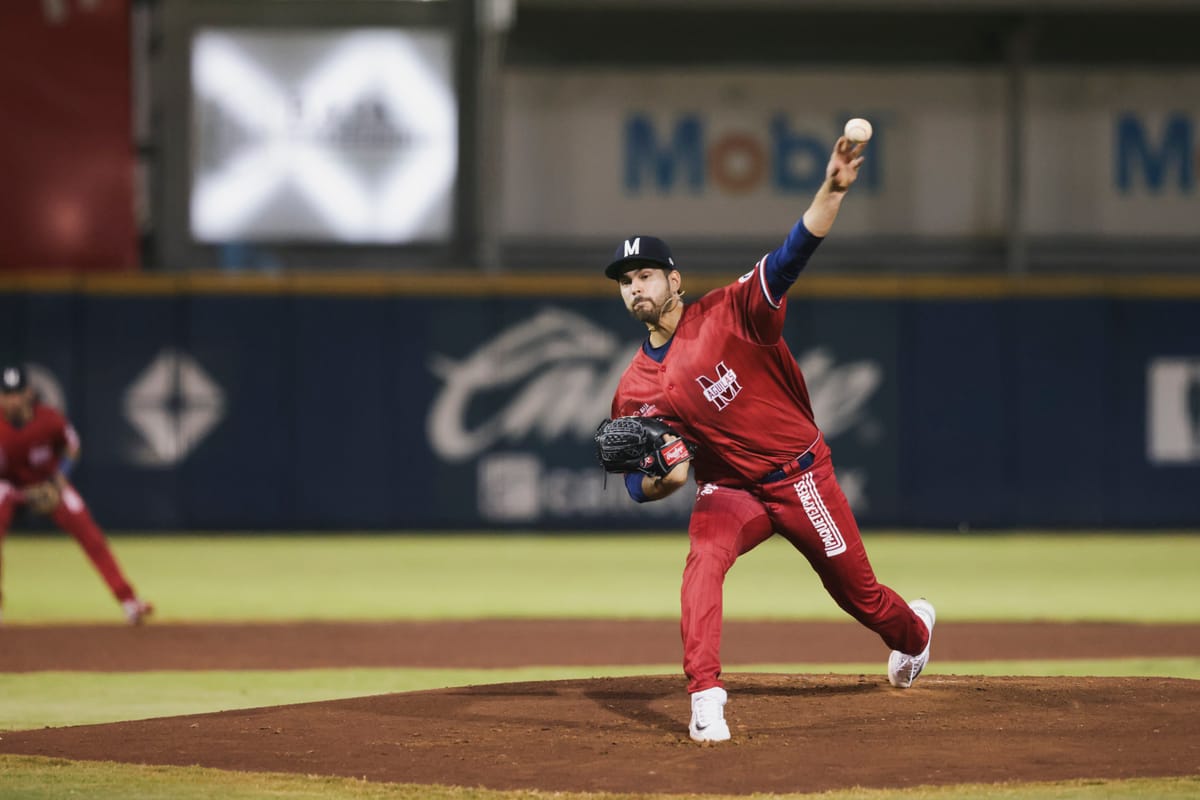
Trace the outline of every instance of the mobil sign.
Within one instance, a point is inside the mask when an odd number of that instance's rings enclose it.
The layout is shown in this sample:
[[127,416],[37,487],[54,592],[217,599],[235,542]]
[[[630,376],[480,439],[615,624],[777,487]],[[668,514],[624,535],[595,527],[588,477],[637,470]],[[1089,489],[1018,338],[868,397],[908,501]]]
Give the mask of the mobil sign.
[[[831,151],[846,119],[860,114],[846,113],[821,124],[802,124],[783,111],[730,124],[701,112],[666,114],[635,111],[626,114],[622,133],[624,190],[628,195],[657,194],[703,194],[713,192],[736,195],[763,191],[774,194],[810,194],[822,184]],[[876,127],[870,147],[871,157],[864,162],[857,186],[870,192],[882,189],[882,156],[887,127],[882,116],[867,114]]]

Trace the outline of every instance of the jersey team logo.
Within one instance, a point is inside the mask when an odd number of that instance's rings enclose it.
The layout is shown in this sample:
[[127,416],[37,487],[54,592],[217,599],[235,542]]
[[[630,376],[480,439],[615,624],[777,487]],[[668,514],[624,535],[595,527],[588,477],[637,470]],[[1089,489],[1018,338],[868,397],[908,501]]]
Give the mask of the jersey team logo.
[[696,378],[696,382],[700,385],[706,399],[714,403],[719,411],[725,409],[742,390],[735,371],[727,367],[723,360],[716,365],[716,372],[717,376],[715,380],[703,375]]

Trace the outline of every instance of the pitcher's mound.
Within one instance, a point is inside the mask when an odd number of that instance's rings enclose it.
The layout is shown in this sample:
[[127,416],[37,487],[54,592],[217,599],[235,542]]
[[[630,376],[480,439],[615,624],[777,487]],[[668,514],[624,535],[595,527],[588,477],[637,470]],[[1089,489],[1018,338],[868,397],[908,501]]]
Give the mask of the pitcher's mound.
[[855,786],[896,787],[926,784],[1198,775],[1200,771],[1200,682],[1177,679],[1115,678],[1003,678],[925,675],[909,690],[893,690],[882,676],[739,674],[727,676],[732,742],[699,747],[687,738],[689,700],[680,677],[657,676],[480,686],[101,725],[4,733],[0,751],[83,759],[363,777],[377,781],[573,791],[705,793],[810,792]]

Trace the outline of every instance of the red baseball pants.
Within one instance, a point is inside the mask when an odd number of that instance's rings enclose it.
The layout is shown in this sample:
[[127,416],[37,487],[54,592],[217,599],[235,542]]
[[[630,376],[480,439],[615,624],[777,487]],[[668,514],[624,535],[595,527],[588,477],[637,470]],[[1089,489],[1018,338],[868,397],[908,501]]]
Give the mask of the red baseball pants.
[[[78,542],[115,597],[119,602],[135,597],[134,591],[125,577],[112,552],[104,535],[92,517],[83,499],[73,487],[67,486],[62,493],[62,499],[51,515],[52,520]],[[16,496],[9,484],[0,481],[0,544],[6,534],[16,507]]]
[[913,655],[922,652],[928,640],[928,630],[899,594],[876,580],[850,507],[836,480],[829,456],[825,454],[810,470],[750,490],[704,485],[699,489],[689,526],[690,548],[684,571],[681,594],[681,632],[684,648],[684,671],[688,678],[688,691],[692,693],[721,685],[720,645],[723,609],[722,598],[724,577],[737,557],[753,549],[778,531],[807,559],[836,603],[854,618],[879,635],[888,647]]
[[122,572],[102,532],[96,523],[82,498],[71,485],[62,491],[62,500],[50,517],[62,529],[71,535],[83,549],[118,601],[124,601],[135,597],[134,591]]

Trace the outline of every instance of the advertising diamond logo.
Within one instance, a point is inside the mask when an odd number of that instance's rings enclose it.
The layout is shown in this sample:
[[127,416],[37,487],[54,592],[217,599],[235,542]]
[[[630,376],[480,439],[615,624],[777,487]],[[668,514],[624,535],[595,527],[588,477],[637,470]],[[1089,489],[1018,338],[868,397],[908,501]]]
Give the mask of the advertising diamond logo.
[[140,435],[142,440],[130,454],[134,461],[145,466],[167,468],[182,462],[209,433],[221,422],[225,415],[224,393],[193,357],[186,353],[168,348],[161,351],[125,392],[123,410],[126,419]]

